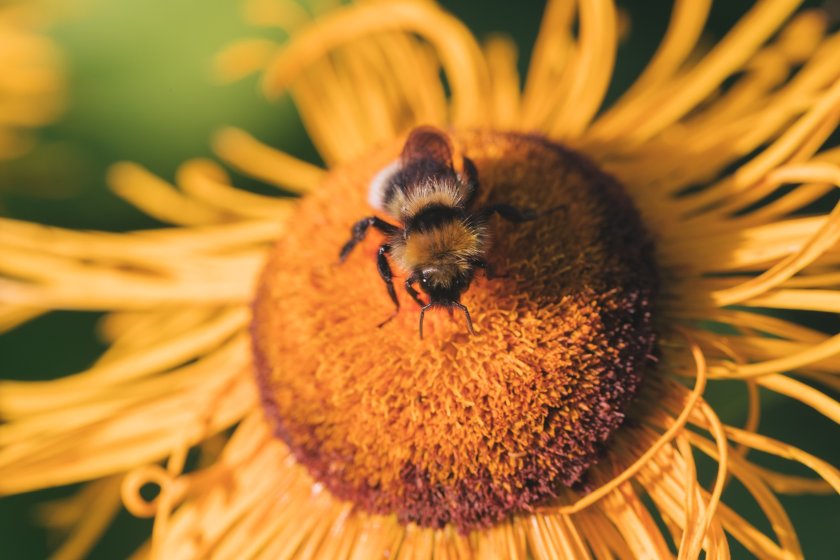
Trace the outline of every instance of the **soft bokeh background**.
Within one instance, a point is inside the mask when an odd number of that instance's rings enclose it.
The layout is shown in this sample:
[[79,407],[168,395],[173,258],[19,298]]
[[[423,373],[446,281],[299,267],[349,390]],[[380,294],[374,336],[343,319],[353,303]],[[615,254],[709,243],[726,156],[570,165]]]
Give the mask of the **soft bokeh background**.
[[[22,159],[0,163],[0,215],[69,227],[120,231],[161,225],[110,194],[104,182],[106,168],[115,161],[133,160],[170,180],[178,164],[190,157],[209,156],[209,138],[214,130],[224,125],[238,125],[270,144],[310,161],[319,161],[288,99],[269,104],[258,95],[254,79],[223,86],[212,83],[211,58],[222,46],[245,35],[261,35],[282,39],[282,34],[271,29],[255,30],[241,19],[241,2],[194,0],[64,0],[62,13],[49,32],[65,52],[70,84],[69,108],[61,121],[41,131],[38,148]],[[97,313],[53,313],[0,338],[0,377],[15,379],[47,379],[76,372],[88,366],[103,348],[92,335]],[[839,464],[838,428],[819,414],[785,399],[765,393],[761,431]],[[462,19],[480,36],[501,31],[512,35],[521,47],[520,59],[523,72],[541,16],[542,2],[449,0],[442,3]],[[0,558],[43,558],[53,548],[54,540],[35,522],[36,503],[68,494],[71,489],[63,488],[0,500]],[[643,66],[657,44],[668,18],[670,2],[666,0],[622,3],[632,18],[631,33],[620,52],[610,97],[623,90]],[[782,497],[800,534],[806,558],[837,559],[840,504],[836,497]],[[123,513],[93,553],[94,558],[122,558],[135,551],[149,533],[151,524]],[[743,422],[744,388],[734,384],[713,384],[708,395],[727,421]],[[722,35],[751,2],[718,2],[708,27],[709,38]],[[724,498],[764,530],[770,530],[757,508],[734,483]],[[734,558],[749,557],[735,546]],[[259,185],[240,180],[241,185],[259,189]],[[784,463],[768,460],[773,467],[786,467]],[[706,469],[707,480],[714,472]]]

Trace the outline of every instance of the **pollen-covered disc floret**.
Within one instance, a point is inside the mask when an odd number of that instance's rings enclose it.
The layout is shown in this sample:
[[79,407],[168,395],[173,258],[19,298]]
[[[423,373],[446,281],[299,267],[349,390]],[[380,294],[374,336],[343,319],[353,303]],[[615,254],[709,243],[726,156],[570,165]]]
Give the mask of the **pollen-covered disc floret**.
[[499,203],[537,209],[560,208],[531,222],[511,224],[494,217],[489,224],[491,243],[487,258],[496,276],[487,280],[481,273],[461,299],[471,312],[477,335],[468,335],[461,316],[439,310],[427,313],[424,340],[418,339],[418,306],[401,293],[402,310],[396,318],[378,329],[394,308],[376,270],[376,250],[381,240],[375,232],[340,266],[337,257],[355,219],[372,213],[366,199],[369,180],[398,155],[399,144],[331,174],[325,185],[304,201],[296,218],[270,256],[254,307],[253,342],[264,406],[276,432],[316,478],[337,495],[372,513],[395,513],[402,521],[437,527],[452,523],[464,532],[557,497],[567,486],[585,486],[586,471],[606,449],[653,358],[655,340],[652,319],[656,280],[652,243],[623,188],[581,155],[536,136],[486,132],[454,133],[455,146],[477,164],[480,186],[478,206]]

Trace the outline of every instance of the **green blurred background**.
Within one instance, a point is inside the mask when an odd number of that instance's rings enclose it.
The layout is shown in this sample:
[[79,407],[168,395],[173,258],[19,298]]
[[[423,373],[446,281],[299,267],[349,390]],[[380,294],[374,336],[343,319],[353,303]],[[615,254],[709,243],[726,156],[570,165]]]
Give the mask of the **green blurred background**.
[[[255,78],[224,86],[212,83],[211,59],[219,49],[237,38],[260,35],[282,40],[282,32],[255,29],[242,22],[240,2],[189,0],[83,0],[72,14],[56,22],[49,33],[65,52],[70,80],[69,107],[61,121],[40,131],[40,143],[32,153],[13,162],[0,162],[0,214],[67,227],[120,231],[161,225],[110,194],[103,180],[108,165],[119,160],[133,160],[170,180],[177,166],[187,158],[210,155],[209,139],[213,131],[224,125],[238,125],[270,144],[310,161],[319,161],[288,99],[269,104],[257,94]],[[102,349],[91,333],[98,315],[89,313],[55,313],[0,337],[0,377],[15,379],[49,379],[86,368]],[[834,463],[840,464],[837,427],[821,415],[788,400],[765,394],[761,432],[795,444]],[[521,48],[520,59],[523,73],[542,12],[542,2],[517,3],[506,1],[459,0],[442,2],[480,36],[499,31],[512,35]],[[33,519],[36,503],[67,494],[70,489],[62,488],[0,500],[0,558],[44,558],[55,544]],[[670,1],[620,2],[632,18],[631,35],[620,51],[610,98],[626,88],[655,49],[669,16]],[[799,532],[806,558],[834,559],[840,556],[840,504],[836,497],[781,497]],[[94,551],[93,558],[122,558],[134,551],[150,532],[150,522],[123,514]],[[709,396],[724,418],[737,424],[743,420],[744,389],[737,384],[713,384]],[[709,37],[721,36],[749,6],[750,2],[718,2],[707,29]],[[755,505],[733,484],[724,499],[765,531],[770,531]],[[734,558],[748,558],[745,550],[734,547]],[[768,459],[767,464],[777,467],[785,465]]]

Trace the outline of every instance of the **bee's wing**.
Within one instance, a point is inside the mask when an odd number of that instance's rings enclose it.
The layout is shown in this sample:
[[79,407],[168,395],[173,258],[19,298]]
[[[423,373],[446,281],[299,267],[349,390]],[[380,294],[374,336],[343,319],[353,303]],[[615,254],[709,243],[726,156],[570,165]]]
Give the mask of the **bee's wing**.
[[411,131],[407,139],[400,158],[403,166],[419,160],[431,160],[449,169],[453,169],[453,149],[451,141],[447,133],[437,128],[430,126],[420,126]]

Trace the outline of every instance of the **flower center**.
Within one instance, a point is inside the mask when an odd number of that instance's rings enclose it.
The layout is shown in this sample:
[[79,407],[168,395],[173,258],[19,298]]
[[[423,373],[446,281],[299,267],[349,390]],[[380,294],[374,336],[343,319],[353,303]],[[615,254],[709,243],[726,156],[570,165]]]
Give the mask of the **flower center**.
[[[657,281],[652,244],[631,201],[618,183],[580,154],[535,136],[492,132],[454,132],[454,144],[477,165],[480,188],[476,208],[496,203],[536,209],[561,208],[530,221],[515,224],[495,216],[487,224],[492,242],[485,256],[495,274],[489,279],[479,272],[460,300],[469,308],[477,334],[468,334],[462,314],[432,309],[426,313],[423,339],[418,338],[418,306],[399,289],[402,308],[394,319],[379,327],[393,312],[393,304],[377,271],[377,250],[384,237],[373,229],[342,265],[337,258],[354,222],[373,213],[367,202],[367,186],[376,173],[395,159],[401,146],[394,146],[332,173],[323,186],[304,200],[290,228],[271,253],[254,306],[253,335],[257,376],[266,413],[276,432],[311,474],[338,496],[374,513],[395,513],[401,521],[436,527],[451,523],[462,531],[486,525],[560,495],[564,487],[579,485],[623,419],[654,350],[655,338],[651,316]],[[395,286],[402,286],[408,272],[394,268]]]

